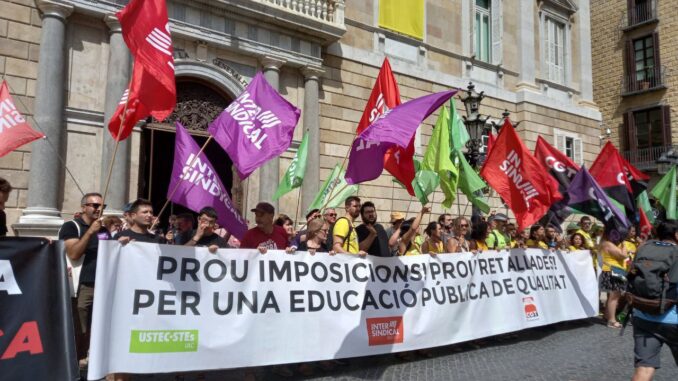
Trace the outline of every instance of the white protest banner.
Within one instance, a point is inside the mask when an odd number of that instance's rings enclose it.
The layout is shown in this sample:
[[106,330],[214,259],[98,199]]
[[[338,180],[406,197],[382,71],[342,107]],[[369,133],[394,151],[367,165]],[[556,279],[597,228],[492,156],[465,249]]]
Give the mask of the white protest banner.
[[277,250],[261,256],[256,250],[221,250],[212,255],[206,249],[135,243],[122,246],[114,241],[101,241],[99,250],[88,378],[97,379],[113,372],[151,373],[244,367],[371,355],[440,346],[557,322],[596,316],[598,312],[598,287],[588,251],[552,253],[534,249],[496,252],[450,254],[433,257],[426,255],[389,258],[300,253],[291,255]]

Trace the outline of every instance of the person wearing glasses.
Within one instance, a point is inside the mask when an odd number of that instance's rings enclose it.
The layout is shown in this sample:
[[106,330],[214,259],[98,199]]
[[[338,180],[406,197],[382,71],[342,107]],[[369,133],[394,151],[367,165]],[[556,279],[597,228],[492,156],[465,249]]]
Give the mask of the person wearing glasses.
[[336,222],[338,217],[337,213],[334,208],[327,208],[324,210],[323,217],[324,219],[330,226]]
[[200,210],[198,218],[198,226],[194,233],[192,238],[183,245],[186,246],[207,247],[210,252],[214,254],[220,248],[228,248],[229,246],[226,240],[214,232],[218,215],[215,209],[211,207],[205,207]]
[[89,348],[93,302],[96,274],[97,256],[99,241],[111,239],[111,235],[104,225],[101,217],[104,207],[101,194],[92,192],[84,195],[81,200],[81,216],[65,223],[61,227],[58,234],[59,240],[63,240],[67,257],[77,266],[81,262],[81,267],[78,286],[76,291],[77,305],[76,327],[79,328],[77,351],[81,366],[87,366],[87,355]]
[[470,224],[468,219],[464,217],[457,217],[453,223],[453,236],[448,239],[445,248],[447,253],[453,253],[466,252],[470,251],[469,242],[466,237],[469,234]]
[[584,242],[583,249],[590,251],[592,258],[593,265],[594,269],[598,268],[598,254],[596,246],[596,242],[593,237],[593,224],[591,218],[588,216],[582,216],[579,223],[579,229],[575,232],[581,234],[584,238]]

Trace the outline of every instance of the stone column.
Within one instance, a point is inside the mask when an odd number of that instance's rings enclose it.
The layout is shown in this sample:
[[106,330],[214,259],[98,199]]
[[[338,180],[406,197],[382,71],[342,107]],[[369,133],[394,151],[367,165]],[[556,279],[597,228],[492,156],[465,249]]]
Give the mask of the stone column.
[[[129,83],[131,64],[131,55],[123,39],[121,26],[117,18],[112,15],[108,15],[103,18],[110,30],[107,81],[105,97],[105,105],[101,176],[100,188],[103,193],[108,174],[109,168],[116,142],[108,131],[108,124],[118,105],[121,98]],[[112,170],[106,201],[108,208],[105,214],[122,214],[121,210],[123,205],[128,201],[130,161],[131,137],[120,142]]]
[[575,15],[578,19],[576,21],[578,29],[579,63],[581,99],[580,104],[597,107],[593,99],[592,79],[591,36],[590,11],[590,2],[586,0],[581,0],[577,3],[579,8]]
[[[34,115],[34,119],[55,148],[62,153],[66,128],[64,122],[66,55],[65,45],[66,19],[73,11],[73,6],[50,0],[36,0],[36,5],[42,14],[42,25]],[[47,141],[39,140],[32,144],[32,149],[27,200],[27,206],[16,227],[20,235],[28,235],[39,234],[52,235],[63,222],[58,208],[62,190],[64,170],[56,152]]]
[[303,126],[305,131],[308,135],[308,152],[305,177],[302,186],[302,205],[301,216],[305,215],[319,189],[319,163],[320,159],[319,148],[320,143],[319,112],[319,84],[320,76],[324,73],[320,67],[309,67],[304,68],[302,71],[304,78],[304,105]]
[[539,31],[535,29],[534,16],[534,11],[535,3],[530,1],[520,1],[518,5],[519,9],[518,31],[519,60],[520,64],[519,71],[519,82],[517,86],[518,89],[525,88],[529,88],[533,90],[538,90],[535,83],[535,50],[534,35]]
[[[279,210],[277,201],[273,201],[273,197],[279,183],[279,160],[277,157],[270,160],[261,167],[259,173],[260,178],[259,191],[259,201],[270,202],[276,209],[277,213]],[[263,69],[265,78],[276,91],[279,91],[280,69],[285,61],[270,57],[265,57],[262,61]]]

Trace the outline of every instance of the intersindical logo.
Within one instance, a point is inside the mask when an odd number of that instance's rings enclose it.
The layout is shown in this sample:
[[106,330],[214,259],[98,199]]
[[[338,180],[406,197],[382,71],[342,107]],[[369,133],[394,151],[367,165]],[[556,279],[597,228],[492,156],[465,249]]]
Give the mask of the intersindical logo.
[[401,316],[397,316],[395,317],[391,317],[369,318],[366,320],[368,337],[369,339],[369,346],[395,344],[403,342],[404,336],[404,330],[403,321]]
[[198,342],[199,330],[131,330],[130,353],[162,353],[185,352],[197,352],[198,348]]

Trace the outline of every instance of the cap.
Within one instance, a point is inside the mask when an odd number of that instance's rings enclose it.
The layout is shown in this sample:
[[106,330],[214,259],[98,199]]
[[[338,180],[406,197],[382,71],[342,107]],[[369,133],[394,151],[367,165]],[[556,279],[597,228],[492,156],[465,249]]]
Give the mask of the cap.
[[406,216],[404,213],[398,212],[392,212],[390,215],[390,223],[393,223],[399,220],[404,220]]
[[251,209],[252,212],[257,212],[257,211],[269,214],[274,214],[275,210],[274,206],[269,203],[265,202],[259,202],[254,209]]
[[496,213],[495,215],[491,217],[492,220],[501,221],[508,221],[508,218],[505,214],[501,213]]

